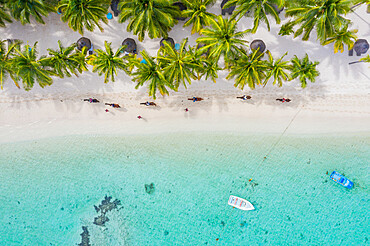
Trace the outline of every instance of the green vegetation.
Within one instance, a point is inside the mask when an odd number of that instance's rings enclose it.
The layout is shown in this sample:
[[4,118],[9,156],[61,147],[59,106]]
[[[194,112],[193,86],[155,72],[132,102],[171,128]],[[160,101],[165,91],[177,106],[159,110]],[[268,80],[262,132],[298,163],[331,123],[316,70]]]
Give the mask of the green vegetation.
[[5,41],[0,41],[0,79],[1,89],[3,89],[3,85],[5,80],[8,76],[10,76],[17,87],[20,88],[19,83],[18,85],[17,79],[15,73],[15,67],[11,65],[12,60],[11,59],[11,55],[14,50],[15,46],[19,46],[19,43],[14,43],[7,47],[9,48],[7,50],[5,46]]
[[283,61],[283,59],[287,54],[287,52],[280,58],[276,60],[275,61],[270,51],[267,51],[268,56],[268,60],[266,63],[267,73],[266,78],[264,82],[264,86],[267,84],[268,80],[272,77],[274,78],[273,85],[277,83],[280,88],[283,84],[283,81],[286,81],[291,80],[290,72],[292,68],[292,67],[289,63],[289,61]]
[[365,57],[360,59],[360,61],[361,61],[365,62],[370,63],[370,55],[368,55]]
[[127,27],[127,32],[132,32],[138,36],[139,41],[143,41],[145,37],[146,33],[152,39],[154,38],[167,37],[168,33],[171,29],[178,21],[174,18],[180,15],[179,9],[171,4],[173,1],[165,0],[120,0],[119,7],[121,12],[119,16],[119,22],[123,23],[124,22],[129,21]]
[[280,22],[279,14],[278,14],[276,6],[278,7],[282,7],[284,1],[280,0],[247,0],[249,1],[243,0],[230,0],[225,4],[224,8],[227,8],[231,6],[237,6],[232,16],[233,19],[237,18],[238,22],[244,15],[253,15],[254,23],[253,27],[250,31],[253,33],[255,33],[261,21],[265,22],[269,31],[270,31],[270,25],[268,20],[267,15],[271,15],[275,20],[278,25]]
[[93,72],[98,72],[99,76],[104,75],[104,83],[108,83],[110,78],[114,83],[115,79],[115,75],[117,75],[117,70],[123,70],[127,71],[127,63],[121,57],[123,54],[124,46],[121,46],[115,53],[112,51],[111,44],[105,41],[105,51],[100,49],[96,49],[96,54],[90,55],[87,59],[89,64],[93,65]]
[[[199,53],[207,52],[210,48],[210,52],[209,56],[216,59],[217,62],[222,54],[226,64],[235,57],[239,53],[241,48],[246,45],[246,41],[242,39],[247,31],[237,31],[237,21],[225,19],[221,17],[223,16],[218,16],[216,20],[212,20],[211,25],[213,27],[209,28],[203,29],[201,33],[204,36],[197,39],[197,43],[203,43],[207,45],[199,49]],[[239,44],[241,47],[238,47]]]
[[[156,94],[168,95],[170,90],[177,91],[182,84],[185,88],[195,80],[205,79],[215,82],[220,69],[220,58],[223,56],[225,67],[228,71],[227,79],[234,79],[234,86],[242,90],[247,86],[253,89],[259,86],[265,86],[269,83],[281,87],[285,81],[296,79],[300,81],[302,88],[306,87],[309,81],[314,82],[319,74],[317,68],[318,62],[310,61],[307,54],[302,59],[295,56],[290,60],[284,60],[287,54],[275,59],[270,51],[262,52],[249,50],[245,38],[246,34],[256,32],[260,24],[264,22],[270,31],[269,18],[280,24],[279,9],[284,7],[288,18],[286,23],[280,26],[279,35],[287,35],[302,36],[302,40],[308,40],[313,30],[317,33],[317,38],[322,46],[334,43],[334,52],[343,51],[346,45],[350,50],[357,39],[357,30],[349,30],[351,22],[344,16],[362,4],[369,4],[369,0],[296,0],[292,1],[276,0],[231,0],[225,4],[224,9],[234,5],[237,7],[229,20],[206,11],[216,0],[181,0],[187,9],[181,12],[174,4],[175,0],[121,0],[119,4],[120,14],[117,21],[127,23],[127,30],[138,36],[139,42],[147,38],[168,38],[168,32],[179,22],[175,19],[180,16],[189,18],[184,22],[184,27],[191,26],[191,33],[200,35],[195,46],[188,46],[188,38],[184,39],[177,50],[165,42],[165,46],[159,49],[156,57],[152,57],[145,50],[140,53],[144,60],[140,62],[136,55],[124,55],[124,47],[120,47],[114,52],[106,40],[104,49],[96,49],[94,54],[87,56],[87,50],[78,51],[75,44],[65,47],[58,41],[58,49],[47,49],[48,54],[38,58],[36,46],[24,45],[16,41],[10,42],[0,41],[0,83],[2,88],[6,79],[10,78],[19,89],[21,81],[25,90],[30,90],[36,82],[42,87],[52,84],[53,75],[61,78],[81,75],[91,64],[93,72],[97,72],[99,76],[104,76],[104,82],[115,81],[118,70],[124,70],[136,84],[136,88],[148,85],[150,97],[156,98]],[[102,23],[109,23],[106,17],[111,0],[0,0],[0,27],[4,27],[14,19],[24,24],[30,23],[33,19],[40,23],[44,23],[43,18],[51,12],[60,11],[62,21],[67,23],[71,29],[83,34],[84,30],[93,31],[97,28],[103,31]],[[244,16],[252,18],[253,24],[252,29],[237,31],[238,22]],[[369,55],[359,61],[369,62]]]
[[76,43],[68,47],[64,47],[59,40],[58,42],[59,50],[48,49],[49,53],[49,57],[43,57],[42,61],[42,65],[48,67],[52,67],[55,74],[61,78],[64,78],[64,76],[71,77],[71,74],[78,76],[77,72],[81,73],[87,70],[85,59],[86,54],[86,50],[81,52],[76,49]]
[[199,60],[201,65],[202,66],[197,67],[199,72],[201,75],[201,76],[205,76],[205,80],[207,80],[210,78],[215,84],[218,77],[217,73],[219,70],[223,70],[218,66],[217,60],[213,59],[210,57],[201,56]]
[[137,83],[136,88],[142,87],[145,83],[148,83],[149,92],[149,96],[151,96],[156,100],[156,93],[158,89],[161,95],[170,95],[167,88],[171,89],[175,89],[172,83],[167,80],[160,65],[157,60],[149,55],[146,51],[142,51],[141,54],[146,62],[136,64],[137,70],[132,73],[133,81]]
[[35,82],[36,82],[43,88],[48,85],[51,85],[53,81],[51,77],[53,75],[57,75],[50,69],[42,65],[42,60],[37,58],[37,49],[36,51],[37,42],[32,46],[28,45],[28,44],[23,47],[23,49],[19,49],[18,46],[14,47],[15,54],[11,60],[10,64],[13,68],[12,69],[16,74],[15,79],[19,81],[21,79],[23,86],[25,90],[29,90],[33,87]]
[[108,8],[110,4],[110,0],[61,0],[57,8],[61,11],[61,20],[64,22],[68,22],[69,27],[73,30],[79,32],[82,36],[85,28],[89,31],[93,31],[97,26],[103,32],[100,22],[101,21],[107,24],[108,22],[106,15],[108,12]]
[[0,0],[0,27],[4,27],[6,26],[5,22],[12,22],[10,15],[7,12],[6,5],[4,4],[8,1],[6,0]]
[[45,23],[42,17],[44,16],[44,17],[48,16],[48,13],[54,11],[54,9],[48,3],[43,1],[44,0],[10,0],[6,1],[6,7],[10,10],[11,14],[14,19],[19,21],[23,24],[30,23],[30,16],[34,17],[36,21],[40,23],[45,24]]
[[239,87],[242,91],[246,85],[253,89],[258,85],[262,85],[262,81],[266,76],[266,62],[260,59],[264,54],[257,51],[259,50],[254,51],[250,56],[245,49],[240,49],[238,57],[233,63],[230,67],[230,72],[226,78],[228,79],[235,78],[235,82],[234,86]]
[[352,48],[354,44],[358,37],[354,34],[359,30],[348,30],[348,25],[344,26],[342,30],[337,31],[333,36],[334,37],[329,38],[321,44],[326,45],[334,42],[334,53],[338,53],[339,49],[342,54],[344,50],[344,45],[347,45],[349,51]]
[[191,33],[193,34],[197,32],[198,33],[200,33],[205,26],[207,26],[211,25],[211,21],[217,17],[212,13],[207,12],[207,6],[213,5],[215,2],[215,0],[185,0],[183,1],[187,8],[188,9],[182,12],[185,17],[189,17],[189,19],[184,23],[184,27],[188,26],[192,24],[192,29]]
[[181,44],[178,52],[170,45],[166,42],[163,42],[165,46],[160,48],[157,59],[159,62],[161,68],[163,68],[163,72],[167,80],[173,84],[175,91],[179,88],[180,82],[186,89],[186,83],[191,84],[191,79],[197,79],[194,73],[194,69],[196,65],[193,61],[190,53],[186,49],[187,39],[184,39]]
[[320,63],[318,62],[311,62],[309,59],[307,53],[304,58],[300,59],[296,56],[291,60],[292,64],[292,73],[291,75],[292,79],[298,78],[301,83],[301,87],[304,88],[307,86],[307,80],[312,81],[310,82],[315,82],[316,77],[319,76],[319,72],[317,71],[316,66]]
[[294,32],[294,38],[303,34],[302,40],[308,40],[313,29],[315,29],[317,33],[317,38],[322,43],[326,41],[329,38],[334,36],[338,30],[346,26],[350,23],[350,20],[343,17],[345,15],[350,11],[353,1],[347,0],[311,0],[306,4],[302,4],[298,2],[292,3],[292,7],[287,8],[286,15],[294,18],[287,25],[295,26],[297,25],[301,26]]

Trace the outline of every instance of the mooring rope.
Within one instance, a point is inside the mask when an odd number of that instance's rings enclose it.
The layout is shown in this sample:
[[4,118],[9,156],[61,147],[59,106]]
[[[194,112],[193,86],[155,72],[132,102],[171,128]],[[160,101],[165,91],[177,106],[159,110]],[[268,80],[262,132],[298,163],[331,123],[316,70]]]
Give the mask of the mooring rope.
[[[281,139],[284,135],[291,125],[304,106],[304,104],[295,114],[292,118],[289,123],[284,130],[280,135],[276,142],[275,142],[259,164],[254,171],[251,176],[253,177],[256,172],[262,164],[267,158],[271,153],[280,141]],[[215,244],[216,246],[219,241],[219,240],[222,236],[225,228],[226,226],[226,222],[224,227],[223,225],[223,227],[217,239],[216,237],[216,242]],[[249,182],[250,182],[254,179],[250,177]],[[230,217],[229,215],[228,218]],[[231,209],[230,211],[232,211]]]
[[[257,166],[255,170],[252,174],[251,176],[253,177],[256,172],[263,163],[275,148],[277,146],[281,139],[284,135],[293,122],[304,106],[302,106],[295,114],[292,119],[291,119],[289,123],[284,130],[280,135],[277,140],[271,147],[269,151],[267,153],[263,158],[263,159]],[[252,178],[250,178],[249,181],[250,182],[254,179]]]

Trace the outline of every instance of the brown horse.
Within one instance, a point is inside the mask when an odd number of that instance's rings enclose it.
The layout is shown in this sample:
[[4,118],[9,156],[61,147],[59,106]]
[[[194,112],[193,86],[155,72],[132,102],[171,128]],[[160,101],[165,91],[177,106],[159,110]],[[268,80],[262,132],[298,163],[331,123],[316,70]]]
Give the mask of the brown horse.
[[148,101],[144,103],[140,103],[141,105],[152,106],[158,106],[153,102],[148,102]]
[[112,103],[114,104],[106,103],[104,104],[107,105],[114,107],[112,108],[120,108],[122,107],[118,104],[116,104]]
[[197,101],[201,101],[205,99],[198,97],[194,97],[192,98],[188,98],[188,100],[190,100],[194,102]]
[[90,99],[83,99],[83,101],[87,101],[91,103],[99,103],[100,101],[96,99],[92,98],[88,98]]
[[278,101],[285,102],[289,102],[292,100],[290,99],[283,98],[281,99],[277,98],[276,100]]
[[251,99],[251,96],[248,96],[244,95],[240,97],[236,97],[236,98],[245,100],[250,99]]

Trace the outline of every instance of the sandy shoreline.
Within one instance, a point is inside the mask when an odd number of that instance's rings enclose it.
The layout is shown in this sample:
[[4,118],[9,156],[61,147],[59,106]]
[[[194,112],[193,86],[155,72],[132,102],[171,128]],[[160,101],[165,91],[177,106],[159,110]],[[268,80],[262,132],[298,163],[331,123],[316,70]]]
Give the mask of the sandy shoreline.
[[[205,100],[201,102],[188,101],[185,95],[179,95],[157,100],[158,107],[146,107],[138,103],[147,99],[127,98],[117,95],[101,95],[97,97],[103,103],[93,104],[83,102],[80,98],[52,100],[45,99],[23,102],[1,103],[2,111],[0,119],[0,142],[9,142],[42,138],[55,136],[89,134],[142,134],[193,131],[203,131],[208,132],[217,131],[253,133],[281,134],[286,130],[285,134],[325,134],[368,133],[370,124],[370,105],[367,95],[334,95],[314,98],[290,95],[292,102],[282,103],[275,101],[275,95],[253,96],[251,100],[245,101],[237,99],[233,96],[205,95]],[[121,110],[105,106],[103,102],[113,102],[118,103],[122,106]],[[141,120],[137,119],[138,114],[142,116]],[[189,112],[184,112],[185,108],[189,108]],[[110,112],[105,112],[106,108]]]
[[[79,134],[139,134],[184,131],[224,131],[280,134],[288,127],[285,134],[358,133],[370,133],[370,72],[369,65],[364,63],[349,65],[347,64],[360,58],[355,56],[349,57],[347,52],[334,54],[332,45],[322,46],[316,41],[314,32],[309,42],[304,42],[298,38],[278,36],[278,25],[272,24],[271,32],[267,31],[265,25],[261,25],[256,34],[246,36],[245,40],[263,39],[273,55],[277,57],[288,51],[287,60],[296,55],[301,58],[307,52],[311,60],[320,62],[318,68],[321,73],[316,82],[308,84],[307,89],[301,89],[297,81],[288,82],[281,88],[268,85],[264,88],[258,88],[252,91],[246,88],[243,92],[233,86],[233,81],[226,81],[226,71],[221,71],[216,84],[210,81],[194,81],[188,89],[180,88],[180,92],[171,92],[169,97],[157,97],[158,108],[148,108],[138,103],[149,100],[146,87],[135,89],[135,85],[126,74],[120,72],[115,83],[103,84],[103,78],[88,71],[76,78],[54,79],[53,85],[42,89],[37,85],[29,92],[17,89],[11,81],[7,80],[0,94],[0,142],[10,142],[56,136]],[[40,56],[46,53],[46,48],[57,48],[57,41],[61,40],[64,46],[76,41],[81,35],[70,30],[66,24],[61,22],[58,15],[52,14],[46,20],[46,25],[35,24],[23,26],[17,21],[0,30],[0,35],[4,38],[18,38],[30,43],[39,41]],[[113,20],[104,26],[105,31],[86,32],[84,36],[91,39],[95,48],[102,48],[105,40],[111,42],[114,49],[118,47],[124,38],[129,37],[137,38],[125,31],[126,25]],[[347,16],[354,22],[353,28],[359,29],[357,36],[362,39],[370,36],[370,30],[367,22],[366,5]],[[182,28],[180,23],[169,33],[178,43],[182,38],[189,37],[189,45],[195,45],[196,35],[190,36],[190,28]],[[145,39],[143,43],[138,43],[140,50],[146,49],[151,55],[155,55],[159,47],[159,39]],[[80,100],[89,97],[97,97],[102,103],[94,105]],[[239,29],[249,28],[252,23],[251,19],[240,20]],[[118,110],[104,106],[104,102],[119,103],[123,108]],[[198,95],[206,99],[201,102],[193,103],[186,98]],[[289,97],[293,102],[282,104],[274,100],[280,97]],[[251,95],[252,99],[244,102],[235,98],[244,94]],[[219,15],[219,0],[211,10]],[[136,119],[139,114],[144,120]],[[185,112],[186,106],[191,111]],[[110,112],[105,112],[106,107]]]

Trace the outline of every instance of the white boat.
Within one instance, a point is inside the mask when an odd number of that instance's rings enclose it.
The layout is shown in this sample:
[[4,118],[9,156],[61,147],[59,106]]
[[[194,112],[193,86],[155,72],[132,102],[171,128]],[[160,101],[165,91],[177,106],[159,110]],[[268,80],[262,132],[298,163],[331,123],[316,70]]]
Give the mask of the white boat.
[[230,205],[239,209],[244,210],[253,210],[255,209],[253,205],[248,201],[244,199],[231,195],[229,198],[228,203]]

